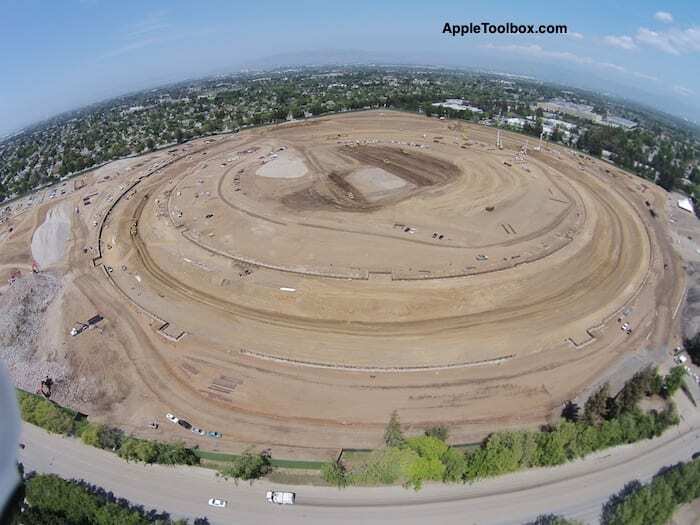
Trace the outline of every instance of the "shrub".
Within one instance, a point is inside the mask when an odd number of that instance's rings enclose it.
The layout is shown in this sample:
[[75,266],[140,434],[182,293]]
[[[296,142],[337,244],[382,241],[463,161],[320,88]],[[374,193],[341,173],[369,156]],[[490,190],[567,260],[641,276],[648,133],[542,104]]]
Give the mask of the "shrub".
[[158,448],[155,442],[147,441],[132,437],[128,437],[123,442],[117,452],[119,456],[128,461],[132,460],[139,461],[146,463],[155,463],[158,457]]
[[425,435],[428,436],[434,437],[442,441],[446,442],[448,437],[448,431],[447,427],[443,426],[437,426],[429,428],[425,431]]
[[23,420],[40,427],[52,433],[70,435],[75,434],[79,426],[78,421],[79,417],[77,413],[68,409],[64,408],[49,400],[41,396],[25,392],[20,390],[16,390],[22,418]]
[[335,461],[323,465],[321,471],[323,479],[330,484],[342,488],[346,487],[348,483],[348,474],[344,464],[339,461]]
[[102,448],[101,443],[100,437],[102,425],[96,424],[87,424],[80,434],[80,439],[86,444],[98,448]]
[[164,443],[141,439],[129,436],[123,440],[117,452],[119,456],[128,461],[134,460],[146,463],[154,463],[170,465],[182,464],[187,465],[194,465],[199,464],[199,458],[192,449],[185,447],[183,443]]
[[388,447],[373,451],[369,455],[362,463],[353,467],[349,477],[350,484],[359,485],[385,485],[397,483],[397,482],[404,483],[408,480],[410,465],[417,460],[419,456],[413,450],[406,448]]

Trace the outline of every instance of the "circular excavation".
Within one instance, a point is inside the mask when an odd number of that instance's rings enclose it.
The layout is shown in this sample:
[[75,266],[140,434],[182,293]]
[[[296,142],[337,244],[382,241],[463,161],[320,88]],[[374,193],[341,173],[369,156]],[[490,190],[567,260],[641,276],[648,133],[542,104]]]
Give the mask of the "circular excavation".
[[[231,447],[253,442],[325,452],[341,447],[377,447],[388,415],[394,410],[414,429],[446,424],[456,442],[470,442],[495,429],[543,423],[567,401],[600,380],[608,368],[624,354],[670,333],[673,309],[679,297],[667,236],[646,208],[665,199],[656,187],[606,164],[558,147],[535,148],[524,136],[504,134],[503,148],[496,147],[495,129],[399,113],[371,111],[254,129],[179,146],[155,165],[136,170],[103,207],[96,233],[92,294],[106,298],[105,317],[119,318],[115,326],[139,371],[130,381],[130,391],[143,397],[137,417],[171,411],[204,428],[218,428]],[[135,424],[126,406],[104,410],[111,418]]]

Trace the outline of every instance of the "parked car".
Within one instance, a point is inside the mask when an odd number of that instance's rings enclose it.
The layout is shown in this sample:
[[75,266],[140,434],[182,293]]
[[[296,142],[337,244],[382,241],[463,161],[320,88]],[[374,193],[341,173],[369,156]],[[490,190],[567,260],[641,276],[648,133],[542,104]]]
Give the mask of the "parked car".
[[212,498],[208,500],[209,507],[210,506],[220,508],[225,508],[227,505],[227,501],[221,499],[213,498]]
[[189,422],[185,421],[187,420],[179,419],[177,423],[181,426],[186,429],[191,429],[192,427],[192,426]]
[[173,423],[178,423],[179,421],[179,419],[174,415],[170,413],[167,413],[166,415],[166,419]]
[[215,438],[221,438],[222,436],[222,434],[216,431],[209,431],[208,434],[210,437]]
[[196,427],[192,427],[191,431],[199,435],[203,436],[207,433],[205,431],[201,429]]

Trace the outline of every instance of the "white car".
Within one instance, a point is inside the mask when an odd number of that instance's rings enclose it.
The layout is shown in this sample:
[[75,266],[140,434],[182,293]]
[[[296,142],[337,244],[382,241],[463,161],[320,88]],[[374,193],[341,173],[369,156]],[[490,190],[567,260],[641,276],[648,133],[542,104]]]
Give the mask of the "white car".
[[220,508],[225,508],[227,505],[227,501],[220,499],[212,498],[208,500],[209,507],[210,506]]
[[202,436],[206,435],[206,433],[204,430],[197,427],[192,427],[191,431],[194,433],[199,435]]
[[174,415],[170,413],[168,413],[167,412],[166,417],[169,421],[173,423],[177,423],[179,422],[179,418],[178,418]]

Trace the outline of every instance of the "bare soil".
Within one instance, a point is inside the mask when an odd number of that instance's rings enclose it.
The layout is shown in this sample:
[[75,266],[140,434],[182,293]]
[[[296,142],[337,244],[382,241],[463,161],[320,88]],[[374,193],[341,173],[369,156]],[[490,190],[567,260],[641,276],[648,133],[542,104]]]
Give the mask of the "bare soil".
[[[453,442],[473,442],[492,430],[542,424],[557,415],[563,403],[600,381],[615,365],[644,348],[658,348],[679,335],[679,308],[684,290],[681,265],[669,242],[665,191],[597,160],[552,145],[519,157],[526,137],[502,132],[504,150],[494,148],[496,130],[400,113],[375,111],[334,116],[206,139],[105,167],[85,176],[85,186],[61,198],[74,212],[67,256],[57,266],[63,298],[44,314],[42,322],[53,331],[53,344],[42,343],[26,362],[43,359],[56,346],[65,354],[66,386],[60,399],[91,415],[147,437],[184,440],[201,446],[235,452],[252,443],[271,448],[277,457],[334,457],[340,447],[377,447],[390,412],[397,409],[410,434],[437,424],[448,425]],[[10,211],[0,235],[0,278],[31,263],[31,237],[52,204],[42,201]],[[163,421],[169,411],[202,428],[223,432],[221,441],[198,437]],[[262,166],[283,170],[285,158],[303,161],[303,177],[258,176]],[[69,327],[98,313],[105,317],[99,328],[70,338]],[[373,177],[369,182],[356,176],[377,169],[394,178]],[[622,318],[634,328],[630,336],[620,329]],[[163,422],[157,431],[146,427],[154,418]],[[659,213],[652,218],[646,201]]]

